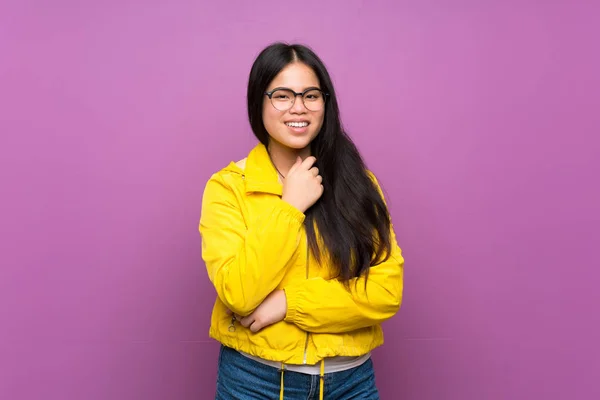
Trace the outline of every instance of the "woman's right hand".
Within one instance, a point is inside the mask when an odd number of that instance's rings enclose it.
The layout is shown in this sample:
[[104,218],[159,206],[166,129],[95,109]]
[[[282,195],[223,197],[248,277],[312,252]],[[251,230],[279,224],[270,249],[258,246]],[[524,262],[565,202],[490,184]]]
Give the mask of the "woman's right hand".
[[299,156],[294,164],[290,169],[284,181],[282,199],[304,213],[309,208],[320,198],[323,193],[322,177],[319,174],[318,168],[313,166],[316,161],[316,157],[310,156],[303,161]]

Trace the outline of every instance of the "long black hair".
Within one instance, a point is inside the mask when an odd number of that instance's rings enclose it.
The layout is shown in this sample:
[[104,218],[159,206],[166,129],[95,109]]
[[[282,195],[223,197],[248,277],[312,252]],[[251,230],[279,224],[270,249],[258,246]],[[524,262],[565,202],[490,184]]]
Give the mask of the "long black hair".
[[364,275],[368,277],[369,267],[388,258],[391,251],[390,218],[385,202],[373,180],[369,175],[364,162],[355,145],[342,128],[337,100],[331,78],[322,60],[308,46],[276,42],[262,50],[253,64],[249,77],[247,96],[248,115],[252,130],[261,143],[268,147],[270,137],[264,126],[262,115],[264,94],[271,82],[282,69],[293,62],[301,62],[313,69],[319,80],[322,90],[329,95],[326,101],[324,120],[320,131],[311,144],[311,154],[316,157],[316,165],[323,180],[324,192],[320,199],[305,212],[305,223],[309,246],[316,259],[321,260],[320,240],[326,248],[325,252],[338,278],[346,284],[350,279]]

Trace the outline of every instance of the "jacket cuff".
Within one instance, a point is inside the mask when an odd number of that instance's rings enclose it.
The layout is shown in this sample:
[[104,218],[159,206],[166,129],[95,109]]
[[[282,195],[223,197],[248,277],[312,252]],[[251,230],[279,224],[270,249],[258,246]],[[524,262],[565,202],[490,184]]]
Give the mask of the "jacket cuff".
[[284,321],[291,323],[295,323],[296,318],[297,314],[298,299],[298,288],[293,285],[290,285],[283,288],[286,296],[287,306],[286,317],[285,315]]
[[305,214],[290,204],[285,201],[281,200],[280,203],[280,207],[281,207],[283,212],[284,212],[289,216],[301,224],[304,222],[305,218]]

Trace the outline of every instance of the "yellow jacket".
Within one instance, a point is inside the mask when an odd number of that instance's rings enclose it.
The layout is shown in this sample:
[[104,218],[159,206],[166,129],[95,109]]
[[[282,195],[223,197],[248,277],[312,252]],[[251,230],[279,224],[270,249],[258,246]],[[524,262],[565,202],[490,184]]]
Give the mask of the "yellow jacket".
[[[290,364],[316,364],[327,356],[361,356],[384,342],[380,323],[394,315],[399,309],[402,297],[404,260],[392,229],[392,253],[388,260],[371,267],[365,293],[364,278],[355,278],[348,289],[333,277],[326,265],[318,265],[308,248],[303,224],[304,214],[289,204],[281,200],[282,186],[264,145],[258,144],[243,161],[229,165],[213,175],[205,186],[199,228],[202,240],[202,254],[209,277],[217,292],[217,297],[213,310],[209,335],[226,346],[269,360]],[[275,289],[285,289],[288,310],[284,320],[254,333],[237,323],[232,323],[232,317],[226,313],[228,309],[242,316],[249,315]]]

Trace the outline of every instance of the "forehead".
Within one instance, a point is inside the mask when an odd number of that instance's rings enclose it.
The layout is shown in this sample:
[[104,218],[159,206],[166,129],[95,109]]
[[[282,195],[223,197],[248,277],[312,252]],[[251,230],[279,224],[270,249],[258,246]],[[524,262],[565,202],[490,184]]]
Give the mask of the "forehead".
[[283,69],[280,72],[273,80],[270,84],[268,91],[276,87],[285,87],[300,92],[309,87],[319,87],[319,79],[313,70],[305,64],[297,62],[288,65]]

